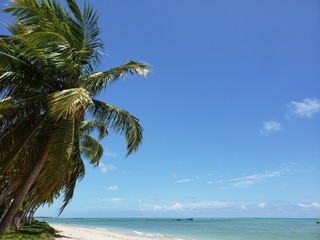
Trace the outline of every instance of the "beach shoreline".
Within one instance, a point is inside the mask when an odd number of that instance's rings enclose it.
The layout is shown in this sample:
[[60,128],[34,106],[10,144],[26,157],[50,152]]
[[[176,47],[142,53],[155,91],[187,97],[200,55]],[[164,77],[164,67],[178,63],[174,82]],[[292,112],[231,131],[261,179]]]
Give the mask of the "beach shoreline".
[[125,233],[121,233],[115,232],[108,230],[102,230],[91,228],[82,227],[74,226],[70,226],[55,224],[51,224],[49,225],[58,231],[58,232],[55,238],[55,240],[106,240],[146,240],[155,239],[153,238],[126,235]]
[[291,218],[205,218],[207,219],[200,218],[193,221],[183,221],[175,219],[118,219],[98,218],[78,219],[66,218],[64,219],[47,219],[48,224],[58,231],[55,240],[183,240],[197,239],[201,240],[224,239],[236,239],[240,240],[255,239],[294,240],[313,240],[319,238],[320,230],[319,225],[315,222],[319,219],[311,218],[304,219],[300,218],[295,219]]

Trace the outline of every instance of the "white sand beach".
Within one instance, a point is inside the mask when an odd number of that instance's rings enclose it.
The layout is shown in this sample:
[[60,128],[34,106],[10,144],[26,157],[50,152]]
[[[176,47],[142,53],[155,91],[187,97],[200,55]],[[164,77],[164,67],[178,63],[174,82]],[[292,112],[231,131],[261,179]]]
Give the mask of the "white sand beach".
[[142,237],[136,236],[129,236],[127,235],[106,230],[102,230],[86,228],[77,227],[61,225],[50,224],[52,227],[59,231],[57,235],[56,240],[150,240],[151,238]]

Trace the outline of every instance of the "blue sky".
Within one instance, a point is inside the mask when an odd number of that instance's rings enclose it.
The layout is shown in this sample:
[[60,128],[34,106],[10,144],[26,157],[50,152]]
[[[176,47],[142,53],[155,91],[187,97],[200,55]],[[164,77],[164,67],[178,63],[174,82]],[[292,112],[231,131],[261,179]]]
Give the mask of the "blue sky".
[[[200,0],[163,0],[159,1],[139,0],[87,0],[101,13],[100,22],[106,51],[99,71],[122,64],[129,60],[146,61],[154,67],[148,79],[129,76],[108,88],[99,98],[127,110],[139,119],[144,128],[144,142],[137,153],[125,159],[125,137],[112,134],[102,142],[105,152],[99,167],[94,169],[87,165],[87,172],[83,181],[78,184],[74,198],[61,216],[68,217],[320,217],[320,24],[320,3],[316,0],[241,0]],[[57,216],[59,204],[37,210],[37,215]],[[1,12],[1,20],[6,16]]]

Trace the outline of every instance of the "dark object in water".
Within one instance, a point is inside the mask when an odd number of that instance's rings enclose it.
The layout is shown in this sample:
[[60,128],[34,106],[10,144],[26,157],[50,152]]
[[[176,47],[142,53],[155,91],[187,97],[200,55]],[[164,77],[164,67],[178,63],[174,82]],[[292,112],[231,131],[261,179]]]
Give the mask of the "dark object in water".
[[176,219],[176,221],[193,221],[193,218],[187,218],[185,219]]
[[320,220],[315,222],[318,224],[320,224]]

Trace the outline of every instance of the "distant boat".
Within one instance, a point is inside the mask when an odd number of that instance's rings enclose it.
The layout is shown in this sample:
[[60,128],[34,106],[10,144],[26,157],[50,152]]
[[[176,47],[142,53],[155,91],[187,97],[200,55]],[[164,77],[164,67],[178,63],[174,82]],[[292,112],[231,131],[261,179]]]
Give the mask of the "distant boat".
[[182,219],[178,218],[180,219],[174,219],[177,221],[193,221],[195,219],[191,218]]

